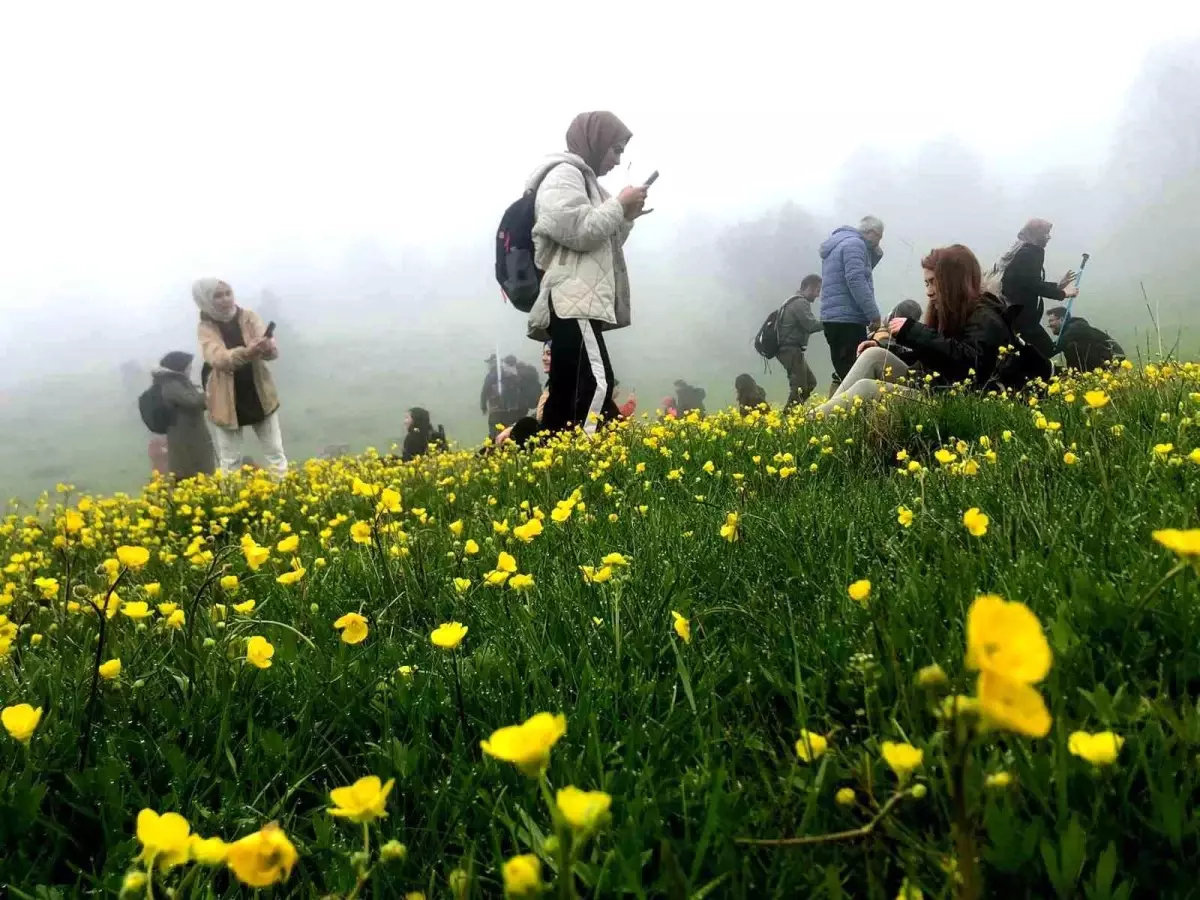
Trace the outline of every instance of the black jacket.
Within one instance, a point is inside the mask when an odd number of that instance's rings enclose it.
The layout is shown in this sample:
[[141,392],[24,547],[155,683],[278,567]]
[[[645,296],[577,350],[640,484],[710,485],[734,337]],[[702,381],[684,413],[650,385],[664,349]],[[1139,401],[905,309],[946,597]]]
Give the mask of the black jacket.
[[702,414],[705,412],[704,403],[706,392],[703,388],[695,387],[685,383],[676,382],[676,407],[678,414],[682,416],[691,411],[695,410]]
[[986,293],[972,312],[960,333],[956,335],[943,334],[920,322],[909,318],[897,336],[901,348],[889,348],[907,362],[917,364],[927,374],[939,373],[932,383],[936,387],[945,387],[955,383],[970,380],[978,387],[986,386],[995,376],[1000,356],[1000,348],[1014,344],[1013,331],[1006,320],[1003,302]]
[[1003,272],[1001,287],[1004,301],[1015,310],[1011,320],[1012,328],[1030,343],[1047,359],[1054,354],[1054,342],[1040,324],[1044,311],[1043,299],[1060,300],[1064,298],[1063,289],[1056,283],[1045,280],[1044,261],[1045,249],[1032,244],[1025,244],[1017,252]]
[[1115,358],[1124,358],[1124,352],[1121,346],[1105,332],[1092,326],[1084,318],[1070,317],[1059,338],[1059,348],[1064,355],[1068,367],[1088,371],[1108,364]]

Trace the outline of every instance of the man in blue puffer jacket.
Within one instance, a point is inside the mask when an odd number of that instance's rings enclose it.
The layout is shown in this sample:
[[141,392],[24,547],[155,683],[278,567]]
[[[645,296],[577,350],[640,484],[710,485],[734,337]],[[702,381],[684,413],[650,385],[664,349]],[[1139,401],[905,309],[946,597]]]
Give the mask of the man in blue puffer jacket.
[[882,257],[880,245],[884,229],[883,221],[873,216],[865,216],[857,228],[846,226],[836,229],[820,248],[822,267],[821,319],[833,366],[835,387],[843,379],[856,360],[858,345],[866,340],[869,332],[880,324],[880,313],[875,300],[872,271]]

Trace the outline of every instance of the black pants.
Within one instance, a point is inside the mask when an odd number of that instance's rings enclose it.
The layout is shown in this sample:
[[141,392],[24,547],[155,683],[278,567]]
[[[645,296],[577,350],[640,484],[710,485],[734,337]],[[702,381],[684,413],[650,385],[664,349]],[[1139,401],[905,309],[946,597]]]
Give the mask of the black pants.
[[866,326],[852,323],[824,323],[823,328],[824,336],[829,347],[832,366],[834,370],[833,383],[839,385],[856,361],[858,345],[868,338]]
[[584,319],[561,319],[555,313],[551,302],[551,358],[547,398],[543,411],[542,424],[545,429],[553,432],[579,426],[589,433],[594,433],[598,420],[615,419],[619,414],[613,399],[614,376],[600,323]]

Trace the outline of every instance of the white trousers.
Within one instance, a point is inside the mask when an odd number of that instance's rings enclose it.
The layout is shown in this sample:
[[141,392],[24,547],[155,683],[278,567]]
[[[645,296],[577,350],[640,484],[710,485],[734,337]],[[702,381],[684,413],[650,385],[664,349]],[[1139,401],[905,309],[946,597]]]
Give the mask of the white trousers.
[[[276,411],[252,427],[262,447],[267,469],[275,478],[282,478],[287,472],[288,462],[284,451],[278,413]],[[241,469],[243,455],[243,428],[230,429],[215,427],[214,432],[219,466],[222,472],[232,473]]]

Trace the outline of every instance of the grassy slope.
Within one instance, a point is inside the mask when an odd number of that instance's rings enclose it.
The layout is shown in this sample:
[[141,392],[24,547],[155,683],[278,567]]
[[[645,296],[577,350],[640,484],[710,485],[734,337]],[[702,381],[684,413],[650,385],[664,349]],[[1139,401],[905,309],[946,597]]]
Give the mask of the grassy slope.
[[[109,650],[126,664],[120,687],[102,689],[93,768],[75,773],[96,623],[57,611],[32,614],[38,631],[60,630],[0,672],[0,698],[44,705],[48,714],[27,757],[6,741],[0,761],[1,881],[89,884],[92,872],[111,889],[136,851],[131,824],[140,807],[181,810],[199,831],[231,837],[278,818],[302,850],[291,886],[298,895],[348,889],[353,879],[346,858],[359,833],[328,818],[326,790],[372,772],[398,781],[381,834],[409,844],[408,862],[384,874],[390,892],[422,886],[443,897],[446,873],[461,862],[476,871],[478,896],[497,896],[500,859],[532,848],[549,821],[530,782],[478,751],[488,732],[542,710],[566,712],[569,732],[554,751],[549,779],[612,793],[615,819],[580,871],[600,896],[680,896],[717,882],[713,896],[893,897],[904,871],[934,897],[948,884],[938,862],[952,852],[942,737],[913,678],[918,668],[936,660],[965,691],[963,613],[979,590],[1026,601],[1046,626],[1056,663],[1042,689],[1056,723],[1043,741],[997,735],[976,748],[968,779],[970,803],[978,809],[988,896],[1052,896],[1051,860],[1079,851],[1066,865],[1092,887],[1101,855],[1115,855],[1118,884],[1185,897],[1197,860],[1195,756],[1198,746],[1195,574],[1187,571],[1152,590],[1173,562],[1148,536],[1153,528],[1196,526],[1200,465],[1157,462],[1151,446],[1170,441],[1183,453],[1196,444],[1179,411],[1195,411],[1196,375],[1117,391],[1101,422],[1125,425],[1123,437],[1088,427],[1079,403],[1045,402],[1062,436],[1038,430],[1025,407],[963,399],[891,413],[881,419],[778,428],[726,419],[672,430],[651,449],[635,429],[599,457],[567,450],[549,470],[444,457],[436,475],[457,474],[459,482],[439,491],[420,469],[383,470],[369,459],[326,471],[255,504],[311,532],[337,512],[368,519],[372,505],[347,491],[352,477],[403,485],[406,507],[423,506],[436,522],[409,526],[411,555],[386,572],[339,527],[330,551],[305,532],[300,556],[311,565],[304,587],[285,589],[231,561],[260,605],[253,617],[216,630],[201,599],[190,634],[138,633],[121,616],[111,622]],[[877,755],[882,739],[907,739],[926,749],[927,798],[906,803],[875,839],[807,849],[747,851],[732,838],[818,833],[861,825],[866,813],[835,806],[833,791],[847,785],[882,802],[894,780]],[[519,521],[522,500],[548,510],[578,486],[589,508],[526,546],[492,534],[492,519]],[[1097,775],[1065,750],[1069,731],[1105,727],[1127,736],[1119,767]],[[979,435],[990,435],[999,459],[971,478],[938,472],[932,449],[962,437],[980,457]],[[503,545],[538,582],[530,595],[476,586]],[[454,618],[471,628],[461,653],[463,716],[457,711],[451,660],[428,643],[430,628]],[[156,562],[138,580],[160,579],[169,599],[190,598],[201,577],[195,569]],[[627,580],[587,587],[577,570],[616,549],[633,560]],[[801,727],[835,735],[822,766],[798,765],[792,746]],[[257,672],[236,661],[244,635],[264,633],[278,648],[272,669]],[[330,622],[359,608],[371,619],[372,636],[357,648],[339,644]],[[480,558],[463,558],[443,525],[456,517],[484,547]],[[933,469],[922,479],[895,474],[890,459],[901,446]],[[993,517],[987,536],[971,539],[959,519],[973,505]],[[848,601],[845,585],[864,576],[875,584],[869,609]],[[742,511],[742,540],[730,545],[717,532],[728,510]],[[982,774],[1005,768],[1018,786],[985,796]],[[671,633],[671,609],[691,618],[694,640],[685,646]],[[789,451],[799,471],[784,481],[765,470]],[[1059,441],[1078,442],[1079,464],[1066,466]],[[895,522],[899,504],[918,511],[911,530]],[[454,595],[452,575],[477,582],[465,598]],[[190,520],[177,507],[168,521],[187,537]],[[400,664],[420,667],[411,683],[395,675]],[[265,544],[277,529],[249,524]]]

